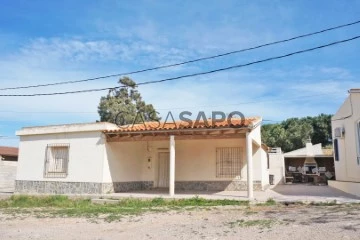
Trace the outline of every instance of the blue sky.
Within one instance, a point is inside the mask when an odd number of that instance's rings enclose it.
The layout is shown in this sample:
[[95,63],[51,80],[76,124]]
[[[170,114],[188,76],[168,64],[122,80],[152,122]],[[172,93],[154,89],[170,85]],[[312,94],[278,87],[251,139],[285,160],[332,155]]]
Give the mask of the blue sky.
[[[294,36],[358,20],[360,15],[360,1],[183,1],[56,1],[36,1],[2,0],[0,11],[0,88],[6,87],[66,81],[130,71],[202,57],[253,46]],[[322,113],[334,113],[345,99],[349,88],[360,87],[360,71],[359,65],[360,39],[344,44],[284,59],[219,73],[140,87],[140,91],[147,102],[154,104],[164,118],[170,109],[175,115],[184,110],[196,112],[203,109],[211,117],[211,111],[241,111],[247,116],[261,116],[265,119],[277,121],[292,117],[312,116]],[[25,98],[0,97],[0,137],[0,145],[17,145],[18,141],[14,132],[22,127],[66,123],[91,122],[98,119],[97,110],[99,98],[107,92],[71,95]],[[207,61],[159,71],[148,72],[130,76],[136,81],[155,80],[259,60],[359,35],[360,24],[320,35],[287,43]],[[10,94],[67,91],[83,89],[112,87],[117,85],[117,77],[87,83],[5,92]]]

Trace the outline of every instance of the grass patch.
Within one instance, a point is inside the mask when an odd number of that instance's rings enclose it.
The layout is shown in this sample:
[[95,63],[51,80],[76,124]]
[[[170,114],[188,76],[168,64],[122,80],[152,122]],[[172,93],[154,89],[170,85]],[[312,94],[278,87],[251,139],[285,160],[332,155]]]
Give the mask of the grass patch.
[[334,206],[338,205],[336,200],[332,200],[334,201],[324,202],[311,202],[310,205],[317,206]]
[[210,200],[197,197],[186,199],[176,199],[168,200],[161,198],[155,198],[150,200],[146,200],[131,198],[122,199],[115,203],[107,204],[93,204],[90,199],[71,199],[66,196],[59,195],[55,196],[37,196],[15,195],[6,200],[0,200],[0,211],[2,208],[2,212],[14,215],[19,214],[31,214],[37,217],[97,217],[102,218],[107,221],[113,221],[118,220],[125,215],[137,215],[146,212],[157,212],[166,211],[174,209],[183,209],[195,207],[228,206],[246,206],[250,203],[248,201],[226,200]]
[[40,196],[42,197],[37,196],[17,195],[13,195],[8,199],[4,200],[0,200],[0,208],[28,208],[51,207],[77,207],[83,205],[87,205],[90,203],[90,199],[82,199],[72,200],[67,197],[62,195],[46,196]]
[[257,206],[273,206],[277,204],[277,203],[274,199],[270,198],[268,199],[267,200],[267,201],[263,203],[259,203],[255,205]]
[[228,224],[229,224],[231,228],[238,227],[252,227],[257,226],[261,228],[270,228],[275,222],[274,220],[266,219],[260,219],[258,220],[237,220],[233,222],[229,222]]

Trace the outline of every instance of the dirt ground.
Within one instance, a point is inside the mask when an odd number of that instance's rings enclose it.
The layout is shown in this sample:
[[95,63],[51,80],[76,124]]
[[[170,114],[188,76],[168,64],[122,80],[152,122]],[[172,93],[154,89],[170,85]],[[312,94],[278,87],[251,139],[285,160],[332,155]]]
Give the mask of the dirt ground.
[[310,239],[314,240],[323,239],[360,239],[360,205],[312,206],[295,206],[271,207],[267,206],[257,207],[226,207],[194,208],[186,210],[173,210],[166,212],[158,212],[146,213],[139,216],[126,216],[117,221],[109,222],[92,218],[39,218],[29,215],[11,215],[0,213],[0,239],[56,239],[72,239],[76,240],[89,239],[99,240],[128,239],[264,239],[269,240],[274,239],[278,240],[285,239],[298,240]]

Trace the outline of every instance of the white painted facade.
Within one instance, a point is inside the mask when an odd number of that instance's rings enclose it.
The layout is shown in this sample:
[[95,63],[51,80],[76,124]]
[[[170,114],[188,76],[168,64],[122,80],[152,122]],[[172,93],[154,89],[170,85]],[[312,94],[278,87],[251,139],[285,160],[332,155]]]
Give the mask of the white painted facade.
[[[154,188],[158,187],[158,163],[159,153],[164,152],[171,153],[170,140],[152,141],[139,141],[107,142],[103,131],[117,129],[116,125],[108,123],[94,123],[90,124],[80,124],[25,128],[16,133],[20,138],[18,167],[16,181],[46,181],[74,183],[78,182],[99,183],[109,184],[114,183],[147,181],[152,182]],[[234,139],[215,139],[177,140],[174,135],[174,162],[174,175],[175,182],[200,181],[241,181],[246,182],[248,177],[247,170],[246,137]],[[69,144],[69,150],[68,173],[66,177],[49,178],[44,175],[45,152],[48,144]],[[235,178],[216,178],[216,149],[222,147],[240,147],[242,154],[241,160],[242,166],[240,175]],[[252,180],[261,183],[261,189],[265,189],[268,184],[267,155],[261,145],[260,125],[251,131],[251,139],[252,157]]]
[[[157,170],[159,153],[164,152],[169,152],[169,141],[160,141],[146,142],[138,141],[136,142],[112,142],[106,144],[108,164],[104,164],[104,182],[119,181],[133,181],[139,179],[143,181],[153,181],[157,182]],[[175,136],[176,155],[175,170],[176,180],[181,181],[215,181],[220,179],[216,177],[216,148],[223,147],[241,147],[243,155],[243,166],[240,176],[237,180],[242,180],[246,181],[247,177],[246,164],[246,153],[245,138],[239,139],[223,139],[201,140],[176,140]],[[253,162],[254,178],[255,181],[261,181],[265,178],[268,178],[266,167],[266,155],[263,150],[253,151],[254,158]],[[234,180],[230,178],[221,178],[221,180]],[[269,183],[264,180],[264,186]],[[151,160],[150,164],[147,159]]]
[[14,192],[15,184],[16,172],[17,166],[17,162],[15,161],[6,161],[0,160],[0,193],[4,192],[8,193],[9,192]]
[[273,148],[275,149],[271,152],[269,152],[269,174],[273,175],[274,176],[274,180],[273,184],[275,185],[284,184],[285,182],[285,168],[284,155],[281,150],[281,148]]
[[[355,195],[360,196],[360,119],[360,89],[350,89],[348,97],[343,104],[332,118],[332,132],[333,140],[337,139],[338,151],[338,159],[336,156],[336,150],[334,145],[334,155],[335,163],[336,181],[330,181],[329,185],[337,188],[341,190]],[[335,131],[339,131],[340,135],[335,137]]]

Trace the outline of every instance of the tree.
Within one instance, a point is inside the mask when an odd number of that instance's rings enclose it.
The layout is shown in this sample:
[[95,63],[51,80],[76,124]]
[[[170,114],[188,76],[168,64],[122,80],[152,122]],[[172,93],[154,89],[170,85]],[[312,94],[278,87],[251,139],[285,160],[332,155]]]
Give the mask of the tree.
[[323,146],[327,146],[327,145],[331,144],[332,133],[331,132],[331,115],[324,114],[320,114],[319,116],[313,118],[313,123],[314,132],[312,136],[312,140],[316,143],[322,143]]
[[285,146],[286,144],[286,132],[284,128],[281,125],[277,124],[268,124],[263,126],[262,127],[262,139],[267,145],[272,146]]
[[331,143],[331,115],[321,114],[317,117],[295,118],[291,118],[284,121],[278,124],[267,124],[262,127],[262,138],[263,142],[269,146],[276,147],[281,147],[284,152],[286,152],[298,149],[304,147],[306,142],[309,137],[311,138],[313,144],[321,143],[325,146]]
[[110,90],[107,96],[101,97],[100,102],[98,108],[98,112],[100,116],[100,121],[104,121],[119,124],[121,125],[137,123],[141,123],[144,121],[152,121],[160,119],[157,114],[152,104],[146,104],[142,99],[141,95],[137,89],[137,85],[133,80],[128,77],[121,77],[118,82],[122,87],[116,89]]

